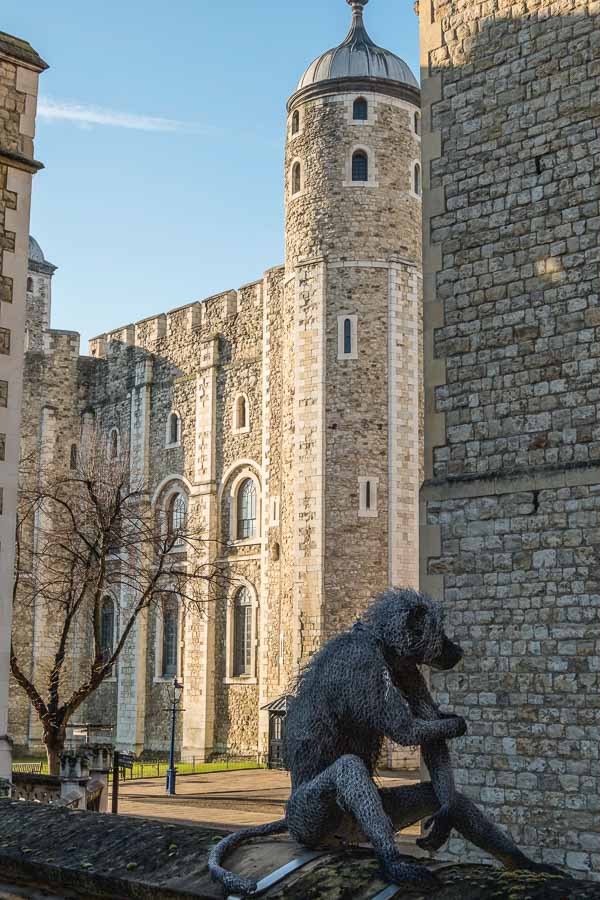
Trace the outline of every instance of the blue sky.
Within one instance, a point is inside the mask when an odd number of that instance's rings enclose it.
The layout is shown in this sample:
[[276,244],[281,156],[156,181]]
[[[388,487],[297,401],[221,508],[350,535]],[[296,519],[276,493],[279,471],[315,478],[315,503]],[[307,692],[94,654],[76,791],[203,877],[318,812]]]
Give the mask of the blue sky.
[[[266,268],[283,262],[282,167],[286,101],[306,66],[319,54],[343,40],[352,14],[344,0],[267,0],[260,2],[189,0],[105,0],[101,4],[69,0],[8,0],[4,5],[0,29],[27,39],[52,67],[41,78],[36,155],[47,167],[34,181],[31,230],[50,260],[60,267],[54,278],[53,327],[80,330],[84,340],[98,333],[256,279]],[[411,0],[370,0],[365,19],[372,39],[402,56],[418,72],[418,25]]]

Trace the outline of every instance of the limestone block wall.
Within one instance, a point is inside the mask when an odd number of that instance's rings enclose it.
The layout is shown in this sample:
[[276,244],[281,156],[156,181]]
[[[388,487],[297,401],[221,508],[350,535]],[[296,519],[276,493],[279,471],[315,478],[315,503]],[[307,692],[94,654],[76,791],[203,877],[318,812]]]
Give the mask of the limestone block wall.
[[[598,3],[579,0],[472,3],[436,1],[421,5],[424,122],[425,434],[425,486],[422,497],[422,585],[445,600],[451,629],[468,652],[460,671],[435,680],[438,696],[470,721],[470,734],[455,745],[457,776],[461,786],[537,858],[565,864],[598,880],[600,868],[600,786],[598,768],[600,711],[599,454],[597,370],[600,364],[598,253],[600,118],[598,110]],[[453,839],[449,852],[465,856],[463,843]]]
[[33,144],[39,75],[47,66],[27,42],[3,33],[0,37],[0,301],[2,326],[0,352],[0,444],[2,448],[0,482],[0,778],[10,778],[11,770],[8,728],[9,655],[12,614],[12,596],[17,498],[20,426],[21,412],[27,263],[32,176],[42,166],[34,160]]
[[[287,105],[290,114],[286,158],[286,299],[294,315],[296,392],[296,587],[295,614],[299,623],[296,659],[305,659],[328,638],[351,625],[373,595],[391,584],[416,585],[418,579],[417,552],[418,483],[420,474],[418,357],[421,314],[420,255],[420,197],[414,193],[413,172],[420,159],[420,137],[414,128],[419,94],[402,99],[368,84],[326,89],[317,97],[299,92]],[[368,155],[368,181],[352,181],[352,155],[359,148]],[[347,359],[341,351],[340,324],[347,315],[354,319],[353,348]],[[360,502],[366,478],[371,482],[373,509],[365,515]],[[353,119],[353,103],[363,96],[369,107],[366,121]],[[294,135],[290,121],[299,113],[299,129]],[[292,175],[300,165],[299,191]]]

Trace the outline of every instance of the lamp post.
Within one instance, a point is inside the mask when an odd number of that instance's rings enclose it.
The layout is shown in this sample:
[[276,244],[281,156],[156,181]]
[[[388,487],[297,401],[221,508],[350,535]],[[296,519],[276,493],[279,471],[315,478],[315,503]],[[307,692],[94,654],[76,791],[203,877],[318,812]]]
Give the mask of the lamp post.
[[170,751],[169,769],[167,770],[166,785],[167,793],[172,796],[176,796],[176,778],[177,772],[175,766],[175,743],[176,717],[179,710],[179,704],[183,687],[175,678],[173,682],[172,712]]

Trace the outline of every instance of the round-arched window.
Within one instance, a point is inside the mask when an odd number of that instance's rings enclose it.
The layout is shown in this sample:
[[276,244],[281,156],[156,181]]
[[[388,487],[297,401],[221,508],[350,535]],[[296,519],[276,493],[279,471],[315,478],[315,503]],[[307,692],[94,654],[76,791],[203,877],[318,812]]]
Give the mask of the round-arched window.
[[175,543],[179,545],[184,543],[184,535],[187,525],[187,501],[185,496],[180,493],[176,493],[170,498],[167,511],[168,523],[168,536],[171,540],[175,539]]
[[173,412],[169,415],[168,428],[168,443],[171,445],[177,445],[180,441],[180,424],[181,426],[180,418],[177,413]]
[[366,151],[359,150],[354,153],[352,157],[352,182],[367,182],[369,177],[368,170],[368,157]]
[[237,591],[234,602],[233,645],[233,677],[239,677],[250,675],[252,671],[252,596],[248,586],[243,586]]
[[298,110],[295,110],[292,116],[292,126],[291,130],[293,135],[298,134],[300,129],[300,115]]
[[421,167],[419,163],[415,163],[413,173],[413,191],[417,196],[421,196],[422,191],[421,176]]
[[359,121],[364,121],[368,120],[368,103],[366,99],[361,97],[355,100],[353,106],[353,119]]
[[257,531],[257,492],[255,482],[250,478],[246,478],[241,484],[238,490],[237,501],[237,521],[236,536],[237,540],[248,540],[256,537]]

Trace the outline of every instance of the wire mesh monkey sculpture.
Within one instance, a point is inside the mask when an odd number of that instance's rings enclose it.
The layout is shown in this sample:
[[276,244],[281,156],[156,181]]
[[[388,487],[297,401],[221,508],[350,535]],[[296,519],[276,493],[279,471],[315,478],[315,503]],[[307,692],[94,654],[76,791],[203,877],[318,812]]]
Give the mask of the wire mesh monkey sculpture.
[[[408,590],[390,590],[378,597],[352,629],[330,640],[301,671],[287,716],[284,743],[284,762],[291,773],[292,791],[283,820],[228,836],[213,849],[209,859],[209,871],[231,892],[248,896],[255,892],[256,884],[221,868],[225,855],[251,837],[289,832],[296,841],[312,849],[340,841],[346,843],[370,841],[388,879],[399,884],[410,882],[435,891],[440,882],[426,867],[405,861],[397,847],[395,833],[425,818],[428,834],[417,842],[424,850],[438,850],[448,839],[452,829],[514,870],[556,871],[531,860],[466,797],[456,791],[447,741],[464,735],[468,729],[462,717],[441,713],[431,696],[419,667],[424,664],[440,670],[451,670],[462,658],[463,650],[446,636],[441,606],[424,595]],[[420,746],[432,782],[399,787],[378,789],[372,778],[386,738],[402,746]]]

